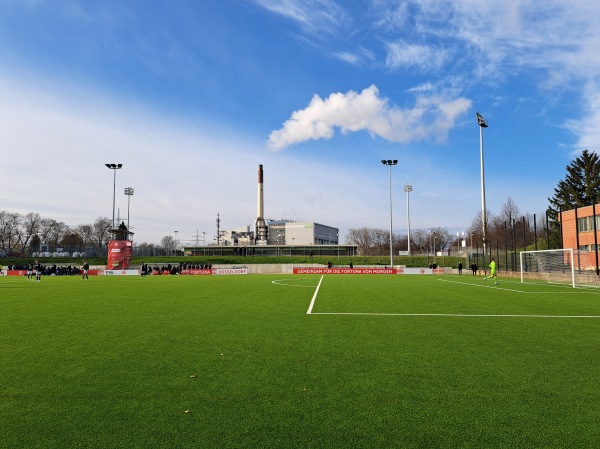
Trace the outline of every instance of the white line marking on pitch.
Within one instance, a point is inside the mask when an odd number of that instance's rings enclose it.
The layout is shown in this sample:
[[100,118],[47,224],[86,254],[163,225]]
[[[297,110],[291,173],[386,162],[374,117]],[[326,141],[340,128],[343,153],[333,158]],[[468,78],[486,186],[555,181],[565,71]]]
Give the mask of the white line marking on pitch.
[[[290,283],[286,283],[283,281],[288,281],[295,282],[299,280],[295,279],[282,279],[280,280],[274,280],[273,279],[272,284],[276,285],[285,286],[295,287],[310,288],[314,288],[314,285],[302,285]],[[312,279],[307,279],[308,281],[312,281]]]
[[323,275],[322,275],[317,286],[312,299],[310,305],[308,309],[307,314],[311,314],[320,286],[323,279]]
[[530,315],[508,314],[451,314],[419,313],[373,313],[351,312],[318,312],[310,314],[317,315],[342,315],[375,316],[403,316],[410,317],[408,316],[419,317],[419,316],[426,317],[505,317],[528,318],[559,318],[563,319],[568,318],[591,318],[600,319],[600,316],[571,316],[549,315]]
[[489,285],[478,284],[467,282],[454,281],[450,280],[442,279],[437,279],[438,281],[458,284],[476,287],[483,288],[488,288],[506,291],[527,294],[567,294],[571,295],[576,294],[589,294],[589,292],[577,291],[568,291],[558,292],[554,291],[550,292],[535,292],[513,289],[508,288],[500,287],[496,285]]

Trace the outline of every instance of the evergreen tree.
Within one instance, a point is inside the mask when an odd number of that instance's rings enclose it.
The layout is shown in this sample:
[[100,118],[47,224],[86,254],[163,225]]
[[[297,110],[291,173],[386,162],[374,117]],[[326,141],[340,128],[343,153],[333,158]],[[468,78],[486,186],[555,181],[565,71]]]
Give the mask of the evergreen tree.
[[595,153],[584,150],[581,155],[574,160],[566,167],[567,173],[565,179],[560,181],[554,191],[554,196],[549,198],[550,206],[554,216],[561,210],[568,210],[577,207],[581,207],[597,203],[600,199],[600,157]]
[[595,153],[586,150],[566,167],[567,173],[565,179],[560,181],[554,191],[554,196],[549,198],[550,206],[547,212],[549,221],[548,238],[548,248],[557,248],[562,247],[562,240],[558,218],[559,212],[589,205],[600,202],[600,157]]

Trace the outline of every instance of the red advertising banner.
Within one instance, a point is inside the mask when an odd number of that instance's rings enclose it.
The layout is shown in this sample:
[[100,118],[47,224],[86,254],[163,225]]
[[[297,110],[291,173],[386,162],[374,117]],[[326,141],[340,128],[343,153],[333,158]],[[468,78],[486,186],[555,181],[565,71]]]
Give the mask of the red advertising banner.
[[110,240],[108,246],[108,251],[107,270],[125,270],[129,265],[132,258],[132,242],[128,240]]
[[326,268],[294,268],[293,271],[294,274],[397,274],[397,270],[393,268]]

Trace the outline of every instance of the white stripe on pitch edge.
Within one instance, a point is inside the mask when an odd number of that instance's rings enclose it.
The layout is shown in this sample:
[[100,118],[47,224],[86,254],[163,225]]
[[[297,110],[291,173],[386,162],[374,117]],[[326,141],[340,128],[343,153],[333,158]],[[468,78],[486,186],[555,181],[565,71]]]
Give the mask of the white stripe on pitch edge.
[[323,275],[322,275],[319,282],[314,294],[307,312],[307,314],[311,314],[320,286],[323,279]]

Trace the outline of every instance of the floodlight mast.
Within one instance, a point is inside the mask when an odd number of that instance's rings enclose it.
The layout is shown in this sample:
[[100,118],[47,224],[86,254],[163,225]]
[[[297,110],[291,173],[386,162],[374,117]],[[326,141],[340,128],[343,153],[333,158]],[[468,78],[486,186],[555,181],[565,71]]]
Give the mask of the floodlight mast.
[[381,160],[382,164],[389,166],[389,191],[390,213],[390,268],[393,268],[393,245],[392,222],[392,166],[397,165],[398,160]]
[[413,190],[412,185],[407,183],[404,187],[404,190],[407,194],[407,220],[408,230],[407,241],[408,239],[407,251],[409,256],[411,255],[410,240],[410,202],[409,195],[412,190]]
[[477,112],[476,115],[480,129],[480,145],[481,177],[481,187],[482,209],[482,236],[483,252],[483,256],[484,270],[485,268],[485,257],[486,253],[487,233],[486,201],[485,198],[485,183],[484,160],[483,130],[483,129],[488,127],[487,121]]
[[127,227],[129,230],[130,226],[129,222],[130,212],[130,199],[131,197],[134,193],[134,189],[131,187],[126,187],[124,191],[124,194],[128,196],[128,200],[127,217]]
[[106,162],[105,166],[110,169],[113,170],[114,175],[113,184],[113,204],[112,225],[112,229],[115,229],[115,211],[116,189],[116,171],[117,169],[121,169],[123,164],[107,163]]

